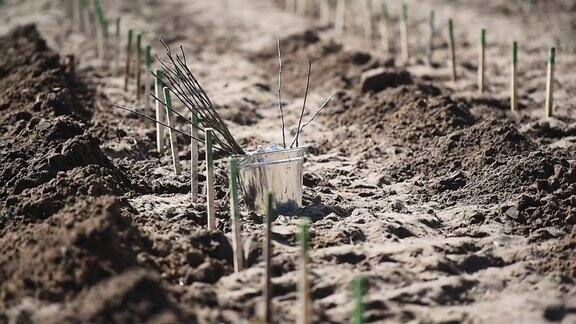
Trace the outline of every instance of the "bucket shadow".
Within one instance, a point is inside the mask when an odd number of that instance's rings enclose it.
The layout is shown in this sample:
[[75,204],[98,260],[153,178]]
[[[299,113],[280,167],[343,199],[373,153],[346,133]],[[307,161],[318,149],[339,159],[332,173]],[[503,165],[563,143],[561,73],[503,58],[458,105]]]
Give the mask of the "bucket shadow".
[[339,217],[346,217],[350,215],[351,211],[346,210],[340,207],[327,205],[321,202],[316,201],[305,207],[293,210],[288,214],[283,215],[290,216],[305,217],[309,218],[313,222],[315,222],[323,219],[327,216],[331,214],[335,214]]

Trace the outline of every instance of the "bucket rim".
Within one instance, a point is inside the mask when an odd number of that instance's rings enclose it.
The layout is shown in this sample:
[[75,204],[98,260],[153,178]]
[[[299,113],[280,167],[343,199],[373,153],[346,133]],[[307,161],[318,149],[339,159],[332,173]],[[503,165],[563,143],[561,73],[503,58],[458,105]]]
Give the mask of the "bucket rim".
[[304,157],[297,157],[293,158],[290,158],[281,160],[273,161],[258,162],[243,164],[245,165],[239,165],[239,169],[248,169],[253,168],[270,165],[283,164],[291,162],[296,162],[305,160],[304,159]]
[[239,155],[240,157],[245,156],[250,156],[256,154],[275,154],[291,152],[296,151],[305,151],[305,147],[298,147],[294,148],[284,148],[273,151],[261,151],[257,149],[252,151],[250,151],[243,155]]
[[[260,151],[256,150],[245,153],[247,154],[235,155],[231,157],[238,160],[239,167],[240,166],[245,163],[249,158],[254,156],[258,154],[261,156],[271,156],[284,153],[284,154],[294,152],[301,152],[301,156],[294,157],[292,158],[303,157],[306,151],[306,147],[297,147],[295,148],[280,149],[275,151]],[[258,163],[259,162],[247,163],[250,164]]]

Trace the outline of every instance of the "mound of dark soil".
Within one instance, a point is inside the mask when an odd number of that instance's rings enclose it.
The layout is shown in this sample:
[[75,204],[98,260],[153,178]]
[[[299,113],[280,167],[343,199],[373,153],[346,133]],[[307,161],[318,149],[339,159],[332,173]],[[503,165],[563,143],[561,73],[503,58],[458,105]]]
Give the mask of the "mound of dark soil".
[[[323,113],[323,122],[335,128],[343,126],[341,143],[335,145],[347,153],[367,152],[369,157],[388,152],[391,147],[399,157],[382,168],[383,176],[394,181],[403,181],[415,178],[422,188],[424,200],[432,199],[450,204],[464,200],[479,203],[499,203],[522,194],[517,207],[504,208],[503,213],[512,220],[514,231],[527,235],[542,228],[554,226],[568,231],[576,222],[573,210],[575,201],[574,169],[567,161],[565,154],[556,154],[542,148],[519,131],[513,122],[504,121],[491,111],[483,111],[481,116],[473,116],[473,104],[464,100],[455,100],[442,94],[438,88],[417,82],[413,85],[400,85],[377,92],[363,93],[353,90],[342,91],[334,101]],[[401,154],[406,149],[409,153]]]
[[9,306],[27,296],[34,297],[42,301],[53,303],[66,301],[73,297],[85,287],[91,286],[102,280],[136,265],[136,256],[144,241],[134,229],[127,218],[122,216],[121,205],[117,199],[109,197],[87,199],[65,208],[48,219],[25,226],[10,225],[4,230],[1,238],[0,269],[1,276],[0,289],[3,293],[0,300],[2,308]]
[[564,239],[560,244],[555,247],[551,251],[556,257],[552,264],[551,264],[554,269],[559,269],[565,272],[570,274],[574,278],[576,278],[576,225],[572,227],[571,234]]
[[460,128],[474,124],[475,118],[470,114],[468,105],[461,101],[455,101],[449,97],[441,95],[440,89],[426,84],[418,84],[414,85],[400,85],[394,88],[390,88],[380,92],[358,95],[353,91],[341,92],[333,105],[327,108],[323,114],[327,118],[323,122],[335,127],[356,125],[367,131],[379,133],[383,133],[408,140],[418,138],[444,135]]
[[19,195],[10,196],[6,204],[15,215],[23,215],[32,216],[38,218],[44,218],[54,213],[73,201],[77,200],[77,196],[121,195],[124,191],[106,168],[94,164],[81,167],[78,167],[66,172],[60,172],[52,179],[48,182],[34,188],[26,189]]
[[416,177],[423,180],[432,195],[441,194],[438,198],[447,202],[463,199],[480,200],[491,202],[503,201],[523,192],[537,181],[553,176],[556,167],[566,160],[541,150],[538,145],[519,132],[514,123],[497,120],[492,113],[486,112],[481,116],[475,116],[471,113],[473,106],[465,100],[456,100],[442,94],[439,88],[418,82],[413,85],[401,85],[375,93],[359,93],[353,90],[340,92],[334,104],[323,112],[324,122],[333,127],[345,126],[353,130],[341,144],[343,151],[357,150],[385,152],[390,146],[397,147],[400,152],[409,147],[411,152],[384,167],[383,173],[395,181],[403,181]]
[[[568,232],[576,225],[576,167],[573,162],[569,162],[561,159],[559,163],[554,165],[549,176],[540,178],[519,197],[515,205],[506,210],[506,215],[522,225],[524,234],[530,234],[549,227],[556,227]],[[551,235],[541,231],[538,235],[538,238],[548,239]]]
[[[342,45],[334,42],[322,40],[315,31],[308,31],[304,33],[296,34],[281,40],[282,64],[282,88],[283,94],[293,97],[300,97],[304,96],[309,59],[313,63],[310,83],[312,88],[330,91],[342,88],[351,88],[357,85],[363,72],[379,66],[380,62],[369,54],[362,52],[352,52],[343,50]],[[269,72],[271,89],[276,89],[278,74],[278,55],[276,45],[254,55],[252,59]]]
[[[121,194],[129,182],[102,153],[98,145],[98,141],[90,136],[84,134],[83,126],[69,117],[62,116],[51,119],[34,119],[16,136],[7,140],[0,145],[0,157],[2,161],[0,177],[4,184],[0,191],[0,198],[6,199],[6,207],[17,214],[23,214],[37,216],[47,216],[56,211],[51,208],[34,211],[24,205],[31,205],[28,200],[35,196],[41,197],[45,200],[60,200],[70,196],[83,195]],[[99,183],[103,184],[97,188],[90,183]]]
[[14,30],[2,38],[0,44],[0,90],[3,95],[0,99],[0,110],[5,111],[0,117],[0,123],[2,127],[2,135],[9,130],[8,126],[20,120],[26,120],[34,116],[52,117],[66,115],[79,119],[86,120],[90,117],[90,112],[82,106],[85,102],[86,87],[78,86],[73,82],[72,77],[66,73],[66,68],[61,64],[59,55],[49,48],[46,43],[41,37],[35,25],[25,25]]
[[398,155],[398,159],[384,166],[382,173],[394,181],[404,181],[416,177],[424,188],[424,199],[433,199],[449,203],[462,200],[491,203],[502,202],[538,187],[546,193],[541,195],[534,194],[525,199],[532,203],[515,212],[510,210],[516,230],[528,233],[546,226],[571,227],[574,222],[572,212],[570,169],[566,169],[566,159],[541,149],[538,145],[519,132],[514,123],[498,120],[488,111],[478,118],[471,113],[472,107],[469,102],[442,95],[440,90],[430,85],[418,83],[414,85],[402,85],[375,93],[360,94],[354,90],[340,92],[336,100],[339,104],[328,107],[323,114],[324,122],[334,127],[344,126],[351,131],[343,131],[341,151],[354,153],[358,151],[371,152],[369,156],[386,152],[393,146],[400,153],[409,146],[411,153]]
[[94,323],[125,323],[129,322],[138,323],[159,323],[196,322],[195,317],[185,314],[171,302],[160,282],[160,278],[152,273],[142,270],[130,270],[112,278],[105,280],[81,295],[76,302],[63,313],[50,319],[57,323],[63,320],[70,320]]
[[[232,247],[223,232],[202,230],[187,232],[190,238],[182,241],[175,241],[171,235],[173,230],[170,224],[165,224],[164,236],[156,233],[150,233],[152,243],[147,251],[139,255],[139,260],[142,264],[150,267],[162,273],[162,278],[168,282],[178,285],[190,285],[196,282],[209,283],[215,283],[223,276],[233,272],[233,256]],[[185,231],[184,226],[180,226],[182,231]]]
[[122,194],[130,187],[130,182],[110,161],[100,150],[98,141],[86,133],[86,122],[90,115],[83,105],[86,100],[82,98],[85,94],[73,77],[66,74],[58,55],[48,48],[34,26],[28,25],[17,29],[0,39],[0,92],[4,93],[0,107],[5,111],[0,118],[0,183],[0,202],[5,208],[0,223],[19,216],[38,218],[48,217],[62,207],[66,198],[85,195]]
[[432,176],[437,176],[456,171],[467,171],[479,166],[490,165],[494,167],[506,162],[505,159],[512,156],[517,156],[534,150],[535,146],[510,123],[502,123],[496,120],[487,120],[476,123],[472,126],[461,129],[439,138],[430,146],[420,152],[416,152],[412,163],[405,168]]
[[[76,321],[106,323],[157,319],[161,321],[185,321],[184,316],[170,301],[158,277],[138,267],[155,265],[139,255],[148,255],[153,244],[138,231],[131,221],[132,214],[128,205],[119,199],[107,196],[106,197],[90,198],[66,207],[48,219],[24,226],[8,226],[0,239],[0,291],[0,309],[18,309],[25,314],[41,322]],[[60,312],[42,311],[37,307],[27,310],[19,304],[27,297],[32,297],[39,306],[57,304],[63,308]]]
[[434,193],[443,195],[446,201],[455,201],[464,199],[496,203],[511,198],[513,194],[519,194],[541,179],[546,179],[554,174],[554,167],[562,163],[563,159],[541,150],[531,141],[519,132],[513,124],[493,119],[487,119],[439,138],[414,152],[412,156],[402,158],[390,171],[394,179],[403,180],[416,176],[423,178]]
[[418,83],[411,85],[399,85],[376,93],[372,92],[362,94],[355,90],[342,91],[321,114],[322,122],[333,128],[341,128],[340,136],[335,140],[320,146],[337,147],[346,154],[353,154],[361,152],[367,153],[371,157],[378,157],[394,148],[397,153],[404,151],[409,147],[417,150],[428,142],[457,130],[473,125],[477,120],[470,112],[470,106],[465,102],[442,95],[440,89],[427,84]]

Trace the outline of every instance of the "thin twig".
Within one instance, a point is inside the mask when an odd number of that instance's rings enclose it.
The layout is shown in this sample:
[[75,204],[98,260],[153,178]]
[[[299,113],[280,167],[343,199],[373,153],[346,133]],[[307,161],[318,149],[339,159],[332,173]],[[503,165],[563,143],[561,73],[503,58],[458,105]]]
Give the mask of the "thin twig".
[[325,107],[332,98],[336,95],[337,91],[336,91],[318,108],[308,120],[306,123],[304,123],[300,129],[300,131],[301,131],[312,121],[323,108],[325,108]]
[[[335,91],[313,114],[308,120],[308,121],[301,126],[300,131],[301,131],[317,116],[320,111],[326,107],[329,102],[337,93],[337,91]],[[294,138],[290,145],[291,149],[296,140],[296,138]]]
[[301,111],[299,119],[298,126],[295,138],[295,144],[297,148],[299,144],[298,140],[301,129],[302,121],[304,114],[309,88],[311,71],[312,63],[309,59],[308,64],[307,82],[306,85],[305,94]]
[[282,131],[283,147],[286,148],[285,124],[284,118],[284,114],[282,104],[281,95],[282,65],[281,52],[280,41],[280,37],[278,34],[277,39],[278,63],[279,63],[278,71],[278,92],[277,90],[278,98],[278,104],[282,126]]

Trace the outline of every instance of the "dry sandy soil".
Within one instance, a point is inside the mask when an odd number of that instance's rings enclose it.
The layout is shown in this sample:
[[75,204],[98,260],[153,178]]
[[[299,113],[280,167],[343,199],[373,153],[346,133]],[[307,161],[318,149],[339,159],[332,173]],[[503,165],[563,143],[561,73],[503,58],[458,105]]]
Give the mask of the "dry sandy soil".
[[[190,63],[239,142],[247,149],[282,141],[276,101],[277,72],[275,36],[280,33],[284,60],[283,85],[290,137],[294,134],[305,86],[307,59],[313,61],[309,107],[316,107],[334,90],[338,94],[301,137],[308,151],[304,177],[304,208],[295,216],[278,216],[273,225],[273,300],[275,323],[294,322],[298,311],[296,296],[298,253],[296,232],[299,216],[311,217],[311,290],[315,323],[347,323],[352,308],[350,282],[358,274],[367,278],[366,322],[478,323],[576,323],[576,134],[573,67],[576,60],[573,35],[576,7],[571,1],[512,1],[448,0],[408,1],[411,59],[404,69],[395,58],[398,51],[398,2],[391,3],[392,54],[386,55],[362,39],[361,26],[348,25],[345,37],[336,37],[331,26],[285,11],[280,4],[265,0],[177,0],[103,1],[108,17],[122,16],[123,28],[143,29],[145,41],[160,51],[159,37],[164,35],[172,46],[183,45]],[[0,10],[0,207],[0,323],[115,322],[168,322],[237,323],[257,321],[262,301],[262,218],[243,209],[242,220],[246,269],[236,274],[233,270],[225,157],[219,155],[216,164],[218,231],[206,231],[205,195],[196,203],[190,202],[189,169],[190,152],[184,137],[178,139],[184,173],[173,176],[170,157],[155,153],[154,124],[113,108],[112,104],[130,105],[151,116],[147,103],[134,100],[134,83],[127,94],[122,90],[123,78],[118,71],[96,59],[94,41],[73,29],[59,0],[7,0]],[[558,46],[554,118],[543,118],[547,46]],[[513,38],[519,41],[519,112],[508,110],[509,44]],[[476,91],[477,41],[481,26],[488,28],[487,91],[480,96]],[[446,19],[455,19],[459,81],[451,81],[447,63]],[[424,63],[430,9],[436,10],[437,37],[432,67]],[[381,67],[388,71],[377,90],[367,91],[360,86],[362,72]],[[74,54],[79,62],[74,74],[64,63],[66,55]],[[189,131],[182,119],[177,127]]]

